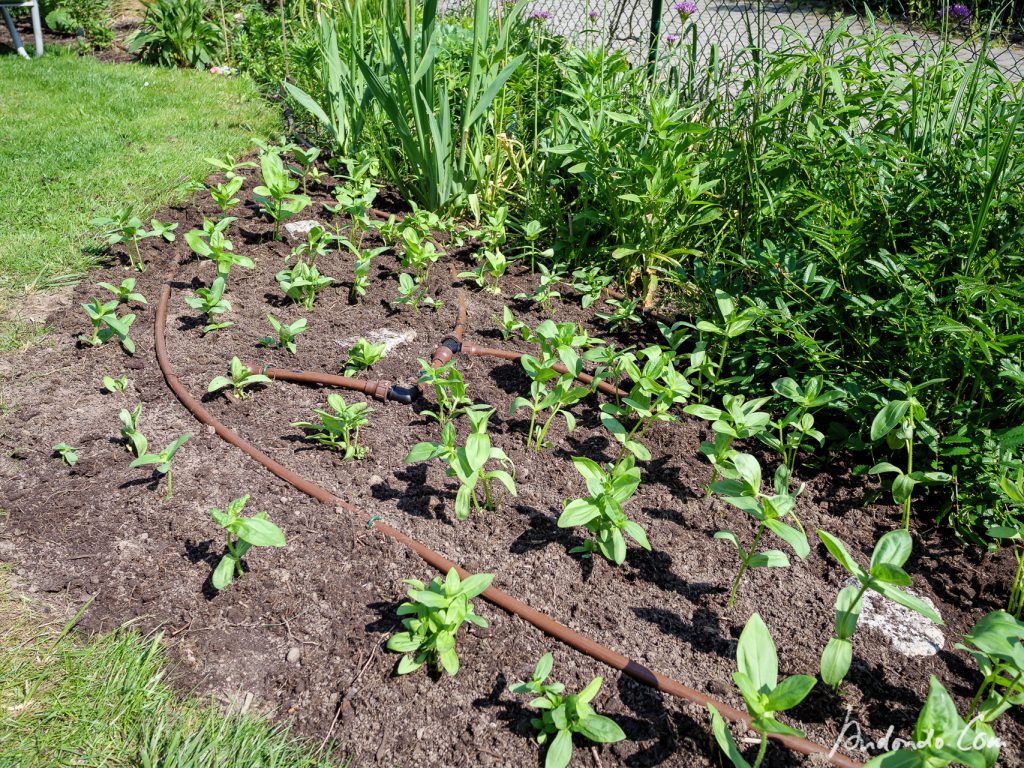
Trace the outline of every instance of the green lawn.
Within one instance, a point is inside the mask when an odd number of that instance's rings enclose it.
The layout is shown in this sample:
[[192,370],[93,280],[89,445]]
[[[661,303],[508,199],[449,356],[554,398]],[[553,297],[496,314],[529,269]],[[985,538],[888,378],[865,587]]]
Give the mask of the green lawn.
[[90,240],[89,220],[129,205],[145,216],[174,197],[174,189],[187,179],[203,179],[210,170],[203,158],[245,151],[253,136],[266,136],[278,129],[279,119],[248,83],[196,71],[162,70],[135,64],[108,64],[51,48],[43,59],[26,61],[12,54],[0,58],[0,286],[46,285],[52,278],[84,271],[93,261],[82,249]]
[[39,617],[13,599],[6,591],[6,575],[0,570],[0,723],[0,768],[63,768],[70,765],[121,768],[156,766],[194,768],[330,768],[338,764],[315,756],[315,745],[294,740],[286,731],[252,715],[225,714],[215,705],[192,697],[180,698],[165,684],[166,663],[159,637],[142,637],[132,632],[114,633],[80,644],[58,625],[41,626]]

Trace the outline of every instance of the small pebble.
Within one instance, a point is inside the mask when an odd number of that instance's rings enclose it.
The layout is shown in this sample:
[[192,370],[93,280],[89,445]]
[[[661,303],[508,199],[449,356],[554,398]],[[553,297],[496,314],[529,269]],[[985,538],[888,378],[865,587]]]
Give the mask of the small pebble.
[[302,651],[300,647],[293,647],[288,650],[286,657],[286,661],[293,664],[298,663],[302,655]]

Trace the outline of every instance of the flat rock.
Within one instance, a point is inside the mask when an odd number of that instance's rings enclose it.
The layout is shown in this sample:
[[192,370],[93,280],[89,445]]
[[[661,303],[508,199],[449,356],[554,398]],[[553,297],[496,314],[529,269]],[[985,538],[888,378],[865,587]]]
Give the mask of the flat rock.
[[408,329],[401,332],[386,328],[381,328],[366,333],[361,336],[353,336],[338,341],[339,346],[347,351],[361,338],[365,338],[368,342],[376,344],[383,343],[385,355],[395,348],[401,345],[412,341],[417,338],[416,330]]
[[[944,646],[945,638],[940,628],[928,619],[888,599],[869,589],[864,595],[862,609],[858,624],[858,630],[869,630],[884,637],[896,652],[908,657],[920,657],[936,655]],[[915,596],[934,609],[935,605],[930,599],[910,589],[903,590]],[[851,576],[845,581],[844,586],[859,583]]]
[[283,230],[286,238],[291,241],[296,242],[301,242],[308,239],[308,235],[313,227],[324,227],[318,220],[298,220],[300,221],[286,222],[283,226]]

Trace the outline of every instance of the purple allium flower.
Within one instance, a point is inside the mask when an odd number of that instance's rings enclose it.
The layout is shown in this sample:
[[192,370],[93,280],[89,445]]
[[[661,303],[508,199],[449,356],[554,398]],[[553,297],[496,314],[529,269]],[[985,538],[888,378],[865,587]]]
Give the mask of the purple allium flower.
[[599,19],[601,15],[600,11],[595,8],[591,8],[588,13],[588,17],[592,20],[590,21],[595,21]]
[[691,0],[681,0],[670,7],[685,19],[696,13],[698,9],[696,3]]
[[543,24],[546,21],[552,18],[551,12],[544,10],[537,10],[539,11],[534,11],[529,14],[529,18],[533,21],[539,24]]
[[954,20],[963,25],[969,24],[971,17],[971,11],[967,6],[961,3],[955,3],[949,7],[948,15]]
[[673,33],[668,33],[665,37],[665,41],[669,46],[673,46],[677,44],[680,40],[680,35]]

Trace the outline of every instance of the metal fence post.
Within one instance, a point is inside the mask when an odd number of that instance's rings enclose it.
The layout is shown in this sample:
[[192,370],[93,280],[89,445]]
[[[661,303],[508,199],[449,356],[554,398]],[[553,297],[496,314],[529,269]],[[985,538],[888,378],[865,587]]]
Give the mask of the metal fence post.
[[663,0],[652,0],[650,27],[648,59],[648,75],[651,79],[655,75],[660,33],[661,22],[663,11]]

